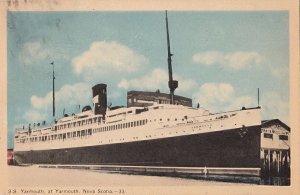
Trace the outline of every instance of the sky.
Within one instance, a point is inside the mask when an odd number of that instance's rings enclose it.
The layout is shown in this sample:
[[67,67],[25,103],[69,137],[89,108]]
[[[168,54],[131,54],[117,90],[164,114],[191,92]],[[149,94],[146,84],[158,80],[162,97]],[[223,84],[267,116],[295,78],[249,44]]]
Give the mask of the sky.
[[[165,20],[165,11],[147,11],[133,12],[105,11],[103,12],[8,12],[7,24],[8,94],[8,148],[13,147],[13,137],[16,127],[46,121],[49,125],[52,119],[52,67],[50,63],[54,61],[55,75],[56,109],[56,118],[62,117],[64,111],[69,114],[77,112],[86,105],[92,105],[92,87],[99,83],[107,83],[108,102],[114,106],[119,105],[126,105],[127,91],[134,90],[159,91],[168,93],[167,46]],[[192,98],[194,106],[198,103],[212,113],[239,109],[243,107],[253,107],[258,105],[257,89],[260,88],[260,105],[262,109],[262,120],[278,118],[289,126],[289,16],[287,11],[168,11],[171,52],[172,50],[173,79],[179,81],[179,87],[175,90],[175,94]]]

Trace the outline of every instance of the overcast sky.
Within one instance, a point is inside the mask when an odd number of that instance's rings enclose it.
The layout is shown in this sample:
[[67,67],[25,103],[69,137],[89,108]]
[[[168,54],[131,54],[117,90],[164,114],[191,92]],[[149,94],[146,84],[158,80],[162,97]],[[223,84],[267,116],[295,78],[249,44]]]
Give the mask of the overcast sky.
[[[168,92],[166,29],[165,28],[165,12],[159,12],[8,12],[8,19],[8,146],[13,147],[13,136],[14,128],[47,120],[50,124],[52,112],[52,67],[50,63],[54,61],[56,78],[56,116],[61,118],[64,108],[66,113],[78,112],[78,106],[92,105],[92,94],[91,87],[98,83],[108,83],[108,101],[114,105],[126,105],[126,96],[128,90],[143,90]],[[179,87],[174,93],[192,98],[194,105],[198,103],[212,112],[216,112],[239,109],[243,106],[257,106],[257,88],[260,88],[260,104],[262,108],[262,119],[269,119],[278,118],[289,125],[289,34],[288,27],[289,17],[287,11],[249,12],[202,12],[177,12],[168,11],[171,48],[173,55],[173,67],[174,79],[179,81]]]

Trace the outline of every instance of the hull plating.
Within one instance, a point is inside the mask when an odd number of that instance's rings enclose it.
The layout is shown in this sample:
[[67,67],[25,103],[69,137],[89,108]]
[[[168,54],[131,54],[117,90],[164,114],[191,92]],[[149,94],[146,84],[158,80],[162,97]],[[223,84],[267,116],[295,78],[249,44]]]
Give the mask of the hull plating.
[[248,128],[247,132],[242,133],[241,129],[237,129],[193,135],[188,135],[168,138],[139,141],[128,143],[115,144],[73,148],[52,150],[35,151],[19,152],[15,151],[15,159],[18,164],[103,164],[126,165],[172,166],[199,167],[260,167],[260,126]]

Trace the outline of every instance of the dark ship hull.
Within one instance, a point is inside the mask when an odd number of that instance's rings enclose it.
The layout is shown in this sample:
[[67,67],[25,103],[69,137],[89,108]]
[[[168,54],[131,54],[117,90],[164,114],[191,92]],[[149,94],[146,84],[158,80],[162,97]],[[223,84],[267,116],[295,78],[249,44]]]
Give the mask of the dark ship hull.
[[21,164],[101,164],[103,165],[108,164],[112,165],[161,166],[192,167],[231,167],[260,168],[260,135],[261,131],[260,126],[248,127],[246,131],[240,128],[236,129],[205,133],[165,138],[148,140],[115,144],[91,146],[87,147],[78,147],[63,149],[33,151],[16,151],[14,155],[17,163]]

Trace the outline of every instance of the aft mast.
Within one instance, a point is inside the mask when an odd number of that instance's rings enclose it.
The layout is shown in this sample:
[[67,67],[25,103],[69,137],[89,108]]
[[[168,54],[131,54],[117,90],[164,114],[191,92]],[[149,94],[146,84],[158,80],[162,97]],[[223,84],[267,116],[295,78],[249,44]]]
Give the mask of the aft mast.
[[166,17],[166,24],[167,38],[168,54],[168,68],[169,80],[168,84],[170,91],[170,104],[174,104],[174,92],[175,90],[178,86],[178,81],[174,80],[173,81],[172,68],[172,61],[171,57],[174,55],[171,52],[170,48],[169,31],[168,26],[168,22],[167,11],[165,11]]
[[51,64],[53,67],[53,117],[55,117],[55,81],[54,66],[54,62],[51,62]]

